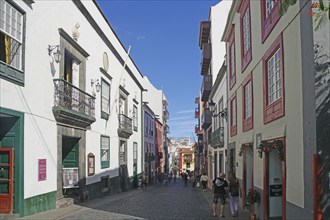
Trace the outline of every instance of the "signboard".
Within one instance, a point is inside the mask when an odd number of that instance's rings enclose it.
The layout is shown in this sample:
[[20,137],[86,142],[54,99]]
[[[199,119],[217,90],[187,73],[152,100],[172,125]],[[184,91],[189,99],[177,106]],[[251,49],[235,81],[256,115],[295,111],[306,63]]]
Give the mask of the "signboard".
[[74,168],[63,168],[63,188],[78,188],[79,186],[78,182],[79,182],[78,172],[78,168],[76,167]]
[[38,181],[42,181],[46,180],[46,159],[38,159]]
[[274,185],[270,185],[270,197],[275,197],[282,196],[282,184],[278,184]]
[[257,135],[256,133],[256,148],[258,149],[262,141],[262,133],[258,133]]

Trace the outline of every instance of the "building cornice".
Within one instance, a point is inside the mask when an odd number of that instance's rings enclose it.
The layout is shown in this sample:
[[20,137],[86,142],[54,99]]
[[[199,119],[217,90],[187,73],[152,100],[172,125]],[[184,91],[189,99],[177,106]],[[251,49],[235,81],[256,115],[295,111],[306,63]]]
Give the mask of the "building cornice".
[[[81,1],[82,0],[73,0],[73,2],[85,17],[90,24],[94,29],[96,32],[108,47],[110,50],[121,64],[122,65],[124,66],[125,62],[116,49],[107,37],[106,35],[92,16]],[[131,77],[141,90],[145,90],[141,84],[128,66],[126,64],[125,69]],[[97,4],[95,0],[93,0],[93,2],[108,25],[111,30],[112,31],[119,42],[123,47],[123,49],[127,52],[126,50],[112,28]],[[131,58],[130,59],[135,66],[138,71],[142,78],[143,77]]]

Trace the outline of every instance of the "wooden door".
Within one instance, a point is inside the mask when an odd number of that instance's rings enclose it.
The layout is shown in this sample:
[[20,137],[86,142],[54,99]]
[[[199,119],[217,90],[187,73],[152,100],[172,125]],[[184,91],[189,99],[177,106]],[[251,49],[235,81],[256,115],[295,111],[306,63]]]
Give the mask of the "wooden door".
[[13,200],[13,177],[14,172],[13,168],[14,162],[14,149],[12,148],[0,148],[0,213],[3,214],[12,214]]

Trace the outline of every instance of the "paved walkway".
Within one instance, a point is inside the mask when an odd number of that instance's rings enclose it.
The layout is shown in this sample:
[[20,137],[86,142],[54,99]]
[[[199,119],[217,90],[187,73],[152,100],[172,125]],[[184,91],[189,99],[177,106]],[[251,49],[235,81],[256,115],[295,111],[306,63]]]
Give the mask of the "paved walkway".
[[225,218],[213,217],[212,206],[213,192],[210,190],[203,192],[198,188],[193,188],[190,186],[185,187],[180,180],[177,184],[172,183],[167,186],[161,185],[149,186],[146,191],[138,190],[133,190],[126,192],[99,198],[87,201],[78,205],[74,204],[64,208],[56,209],[17,219],[31,219],[35,220],[58,219],[89,219],[175,219],[201,219],[203,220],[208,219],[212,220],[219,219],[242,219],[249,220],[249,213],[239,209],[239,217],[231,217],[229,203],[226,203],[225,212]]

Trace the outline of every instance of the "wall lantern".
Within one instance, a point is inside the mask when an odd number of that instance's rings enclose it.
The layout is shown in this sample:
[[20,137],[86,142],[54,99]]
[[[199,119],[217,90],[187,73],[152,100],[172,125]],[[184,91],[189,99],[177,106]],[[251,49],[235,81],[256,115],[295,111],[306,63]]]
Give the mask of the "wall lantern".
[[214,115],[215,108],[215,104],[212,99],[209,103],[208,101],[209,108],[212,113],[212,117],[218,117],[219,115],[223,118],[227,119],[227,108],[226,108],[219,112],[215,114]]
[[[59,49],[59,45],[52,46],[48,45],[48,53],[50,57],[51,53],[53,53],[54,59],[56,63],[59,63],[61,59],[61,53]],[[56,49],[57,49],[56,52],[52,52]]]
[[99,92],[101,88],[101,86],[99,82],[99,79],[93,80],[92,78],[91,81],[91,86],[92,88],[95,83],[95,86],[96,92]]

